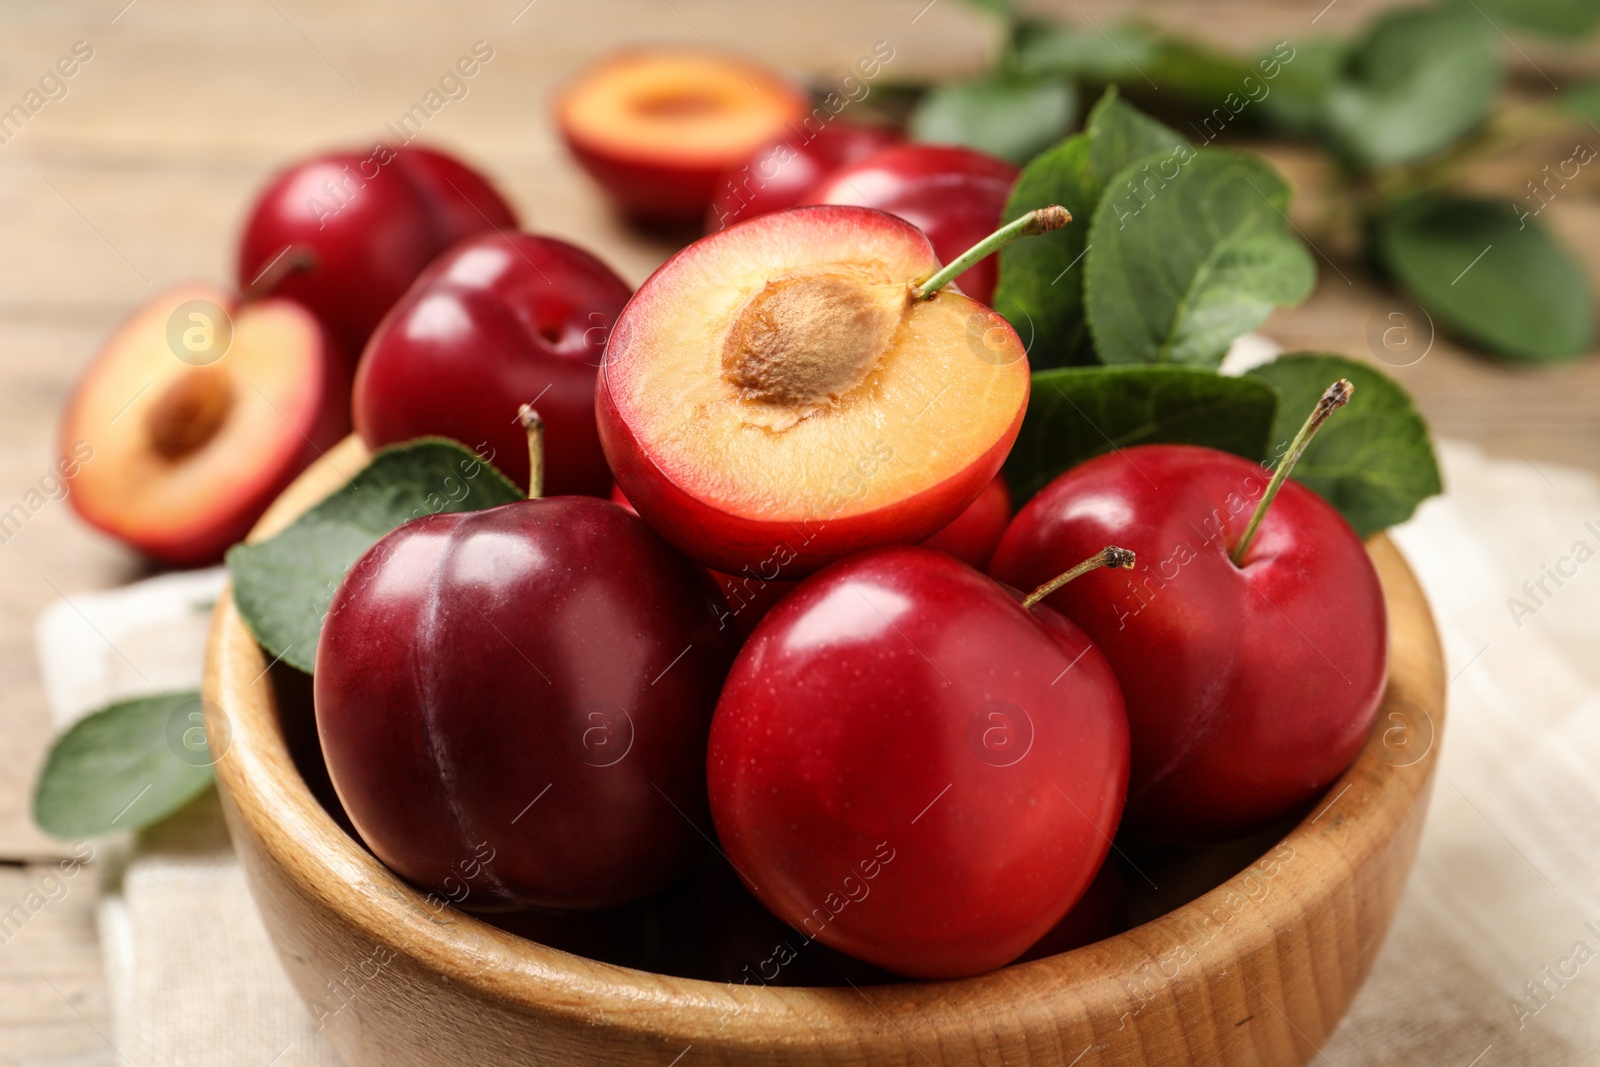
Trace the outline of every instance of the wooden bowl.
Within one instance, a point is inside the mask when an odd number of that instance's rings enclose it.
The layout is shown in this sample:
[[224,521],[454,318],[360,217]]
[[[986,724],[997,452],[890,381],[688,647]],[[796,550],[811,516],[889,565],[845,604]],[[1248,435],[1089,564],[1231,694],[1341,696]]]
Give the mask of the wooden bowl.
[[[1390,682],[1375,733],[1355,763],[1281,843],[1212,890],[1143,926],[1074,951],[965,980],[866,987],[800,988],[737,986],[673,978],[588,960],[514,936],[451,908],[439,911],[347,835],[317,801],[292,762],[261,652],[228,596],[219,601],[209,646],[205,684],[211,737],[232,736],[216,769],[230,829],[252,891],[288,975],[348,1067],[488,1067],[499,1064],[815,1065],[946,1064],[1074,1065],[1199,1064],[1299,1065],[1308,1061],[1337,1025],[1379,950],[1411,865],[1425,814],[1444,714],[1444,682],[1438,638],[1424,597],[1396,547],[1381,535],[1369,544],[1386,593],[1392,634]],[[252,536],[269,537],[366,463],[367,452],[352,438],[305,473],[268,512]]]

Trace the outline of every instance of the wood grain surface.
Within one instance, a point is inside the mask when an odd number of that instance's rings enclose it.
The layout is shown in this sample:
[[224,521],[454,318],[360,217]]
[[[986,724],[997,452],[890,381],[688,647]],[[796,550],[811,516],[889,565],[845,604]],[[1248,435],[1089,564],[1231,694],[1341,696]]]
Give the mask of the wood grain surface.
[[[1419,758],[1390,744],[1393,723],[1427,721],[1430,742],[1445,729],[1445,676],[1438,636],[1423,594],[1392,541],[1380,534],[1368,544],[1384,587],[1391,629],[1390,677],[1378,725],[1358,759],[1300,824],[1213,889],[1123,934],[1065,954],[958,981],[828,989],[768,988],[677,979],[583,959],[517,937],[449,908],[436,909],[343,831],[303,783],[284,738],[264,655],[227,595],[219,602],[206,661],[207,734],[232,738],[216,767],[230,830],[263,918],[292,982],[326,1012],[324,1032],[349,1067],[483,1067],[527,1061],[672,1067],[693,1051],[693,1064],[876,1067],[919,1064],[1115,1067],[1176,1063],[1224,1067],[1297,1067],[1316,1055],[1369,971],[1391,920],[1420,838],[1438,750],[1432,743]],[[265,515],[251,538],[269,537],[347,480],[369,457],[359,440],[351,437],[306,472]],[[328,1011],[321,998],[354,959],[381,961],[357,995]]]
[[[671,249],[624,228],[565,155],[546,118],[550,90],[584,63],[628,41],[669,40],[740,52],[814,79],[838,73],[877,39],[894,43],[896,76],[954,76],[979,68],[996,43],[992,28],[956,0],[781,0],[759,4],[722,0],[410,0],[406,2],[278,0],[72,0],[0,6],[0,106],[10,107],[78,40],[95,49],[59,99],[51,101],[0,149],[0,512],[23,500],[51,466],[57,414],[72,381],[114,323],[161,288],[194,277],[228,281],[235,230],[252,195],[274,168],[317,147],[367,143],[425,92],[456,57],[480,39],[492,43],[496,59],[424,131],[424,141],[464,152],[489,170],[535,229],[585,243],[636,283]],[[30,825],[27,800],[51,733],[33,653],[33,621],[50,601],[148,574],[130,553],[78,524],[65,502],[52,501],[0,546],[0,861],[0,905],[26,884],[28,863],[66,854]],[[1481,360],[1441,337],[1422,363],[1397,371],[1440,435],[1476,441],[1495,454],[1600,468],[1600,359],[1531,371]],[[85,887],[69,898],[82,921],[60,928],[69,945],[25,935],[0,948],[0,982],[31,990],[0,1013],[0,1063],[113,1063],[118,1057],[94,1030],[107,1028]],[[1282,0],[1115,3],[1104,0],[1053,0],[1028,7],[1104,27],[1131,13],[1239,50],[1354,28],[1389,0]],[[1303,191],[1293,214],[1322,249],[1319,290],[1304,306],[1274,316],[1267,329],[1287,345],[1367,354],[1366,324],[1390,303],[1357,274],[1350,249],[1316,233],[1316,201],[1328,176],[1314,154],[1276,146],[1269,152]],[[1504,47],[1518,90],[1540,91],[1600,72],[1597,49],[1561,50],[1520,41]],[[1588,171],[1544,215],[1572,249],[1600,272],[1600,211]],[[1474,180],[1484,189],[1510,196],[1570,147],[1554,136],[1499,161]],[[77,1008],[74,1015],[41,980],[59,964]]]

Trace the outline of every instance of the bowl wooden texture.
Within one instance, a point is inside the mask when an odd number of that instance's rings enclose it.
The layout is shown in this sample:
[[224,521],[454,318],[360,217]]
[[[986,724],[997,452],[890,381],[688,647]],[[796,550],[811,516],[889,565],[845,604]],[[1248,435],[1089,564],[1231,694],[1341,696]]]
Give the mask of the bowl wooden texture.
[[[519,938],[448,907],[438,910],[351,839],[319,804],[291,761],[262,653],[227,595],[217,605],[205,671],[210,737],[232,737],[216,768],[229,826],[256,902],[288,974],[348,1067],[490,1067],[501,1064],[812,1065],[1048,1065],[1229,1064],[1275,1067],[1309,1062],[1336,1025],[1367,974],[1387,930],[1414,856],[1426,809],[1444,714],[1442,659],[1434,624],[1417,582],[1391,541],[1379,535],[1368,545],[1386,591],[1392,635],[1389,687],[1374,735],[1354,764],[1280,844],[1214,889],[1143,926],[1075,951],[964,980],[866,987],[796,988],[737,986],[674,978],[596,962]],[[305,473],[264,516],[253,537],[267,537],[333,490],[368,460],[361,442],[350,438]]]

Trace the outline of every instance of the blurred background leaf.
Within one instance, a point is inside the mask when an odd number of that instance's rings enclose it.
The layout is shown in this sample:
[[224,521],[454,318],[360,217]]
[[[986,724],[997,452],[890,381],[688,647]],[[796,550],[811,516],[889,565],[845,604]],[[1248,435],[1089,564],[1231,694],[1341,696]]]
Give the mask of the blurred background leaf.
[[1503,202],[1432,195],[1409,201],[1378,219],[1374,227],[1374,252],[1404,288],[1438,320],[1469,339],[1510,357],[1539,361],[1561,360],[1585,353],[1594,343],[1594,300],[1583,267],[1532,217],[1520,217],[1517,209]]
[[1002,73],[988,78],[936,87],[924,96],[910,120],[912,139],[925,142],[964,145],[1022,165],[1067,133],[1077,120],[1077,92],[1071,84],[1056,78],[1020,76]]
[[1353,48],[1340,75],[1329,85],[1325,114],[1326,129],[1336,149],[1355,162],[1370,165],[1398,164],[1432,155],[1480,125],[1491,110],[1501,77],[1496,47],[1499,38],[1490,22],[1467,9],[1405,9],[1383,16]]
[[1456,6],[1475,10],[1485,18],[1516,28],[1558,38],[1580,38],[1592,32],[1600,21],[1600,0],[1456,0]]
[[1600,123],[1600,82],[1582,84],[1569,89],[1558,98],[1563,106],[1569,111],[1589,122]]

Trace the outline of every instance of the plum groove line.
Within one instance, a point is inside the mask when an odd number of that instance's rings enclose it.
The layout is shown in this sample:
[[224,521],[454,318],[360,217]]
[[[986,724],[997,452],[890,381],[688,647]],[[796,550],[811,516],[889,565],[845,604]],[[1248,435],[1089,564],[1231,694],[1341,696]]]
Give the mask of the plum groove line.
[[1159,888],[1150,877],[1133,863],[1130,857],[1117,846],[1114,840],[1108,837],[1078,806],[1061,788],[1056,782],[1052,781],[1052,786],[1074,809],[1098,833],[1123,860],[1143,878],[1150,883],[1153,889],[1159,891]]

